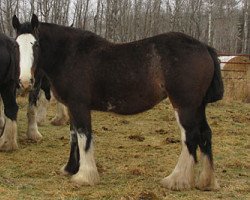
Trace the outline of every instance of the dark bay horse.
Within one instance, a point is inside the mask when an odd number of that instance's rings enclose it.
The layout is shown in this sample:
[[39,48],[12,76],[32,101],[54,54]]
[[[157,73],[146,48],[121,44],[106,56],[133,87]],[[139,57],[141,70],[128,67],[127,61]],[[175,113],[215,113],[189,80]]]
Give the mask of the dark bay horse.
[[171,33],[163,34],[135,42],[120,44],[114,44],[88,31],[46,23],[40,23],[34,14],[31,21],[21,24],[16,16],[13,17],[13,25],[17,33],[17,38],[19,45],[26,44],[31,44],[30,56],[25,57],[25,53],[20,52],[21,58],[25,59],[34,58],[31,72],[42,70],[49,79],[53,91],[59,101],[66,105],[69,110],[70,119],[71,147],[69,159],[61,171],[65,174],[71,174],[73,183],[92,185],[99,183],[99,177],[94,157],[94,151],[92,138],[91,115],[91,110],[104,111],[127,115],[135,114],[148,110],[164,99],[168,97],[174,107],[177,120],[181,130],[182,150],[176,166],[172,173],[161,181],[162,186],[175,190],[189,189],[195,187],[195,179],[194,166],[197,161],[196,151],[199,146],[201,151],[202,169],[197,184],[197,188],[205,190],[216,189],[218,186],[214,175],[211,136],[211,130],[207,122],[205,110],[207,104],[222,99],[224,89],[221,77],[220,67],[215,50],[208,46],[182,33]]
[[0,33],[0,92],[1,96],[4,106],[4,113],[5,117],[1,119],[0,127],[2,132],[0,134],[0,150],[5,151],[14,150],[18,148],[17,141],[17,127],[16,123],[18,108],[16,101],[16,90],[19,85],[19,76],[20,72],[19,65],[19,50],[16,41]]

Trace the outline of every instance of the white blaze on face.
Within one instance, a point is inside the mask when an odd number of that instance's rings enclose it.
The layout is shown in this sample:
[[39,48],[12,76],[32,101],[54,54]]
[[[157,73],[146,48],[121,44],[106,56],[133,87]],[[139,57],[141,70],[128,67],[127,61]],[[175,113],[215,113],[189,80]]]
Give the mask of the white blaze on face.
[[36,41],[35,37],[31,34],[30,34],[26,33],[28,34],[23,34],[19,36],[18,36],[16,40],[19,46],[20,56],[20,79],[21,83],[24,87],[28,85],[29,85],[30,81],[32,77],[31,70],[34,60],[33,50],[33,46]]

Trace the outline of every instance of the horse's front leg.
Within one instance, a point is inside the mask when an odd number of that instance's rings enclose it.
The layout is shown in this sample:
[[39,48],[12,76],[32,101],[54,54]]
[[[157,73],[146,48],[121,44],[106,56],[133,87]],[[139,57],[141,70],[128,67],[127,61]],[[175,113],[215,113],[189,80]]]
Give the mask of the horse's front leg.
[[[90,110],[83,105],[77,103],[69,106],[70,116],[71,114],[72,120],[73,130],[73,134],[71,138],[71,151],[69,161],[64,169],[71,173],[78,172],[72,176],[72,181],[79,185],[96,185],[99,181],[99,176],[96,165],[94,157],[94,148],[92,138],[91,119]],[[79,164],[79,168],[77,172],[78,165],[74,167],[76,168],[71,168],[70,166]],[[77,154],[79,150],[79,157]],[[73,155],[76,158],[72,158]],[[78,160],[78,162],[74,162]]]
[[16,90],[15,85],[11,84],[11,85],[4,87],[4,88],[1,92],[1,94],[4,105],[5,121],[3,128],[3,131],[0,138],[0,150],[3,151],[8,151],[15,150],[18,148],[17,141],[17,126],[16,121],[18,109],[18,106],[16,102]]
[[34,91],[31,91],[29,95],[29,101],[27,113],[28,123],[27,135],[28,139],[30,139],[36,142],[40,141],[42,138],[42,136],[38,130],[37,121],[37,111],[38,109],[37,104],[38,94],[40,94]]

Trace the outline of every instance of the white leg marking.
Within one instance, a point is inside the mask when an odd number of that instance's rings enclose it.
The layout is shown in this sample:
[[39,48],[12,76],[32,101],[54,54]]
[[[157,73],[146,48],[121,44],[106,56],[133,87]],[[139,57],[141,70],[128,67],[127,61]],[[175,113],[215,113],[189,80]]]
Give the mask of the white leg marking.
[[37,118],[36,118],[38,125],[39,125],[43,124],[46,120],[47,110],[48,104],[48,100],[46,99],[44,91],[41,90],[39,94],[38,100],[37,103],[37,108],[38,106],[37,113]]
[[85,135],[77,133],[79,150],[80,154],[80,165],[79,170],[76,174],[72,176],[72,180],[73,182],[78,184],[79,185],[94,185],[98,183],[100,178],[98,173],[94,157],[94,153],[93,144],[91,141],[90,147],[88,151],[85,151],[86,143],[87,139]]
[[6,117],[5,122],[4,130],[2,136],[0,138],[0,150],[3,151],[7,151],[16,150],[18,148],[17,141],[17,126],[16,121],[12,121],[12,120]]
[[36,117],[37,119],[37,107],[35,105],[31,105],[31,107],[29,104],[28,109],[27,115],[28,119],[28,126],[27,135],[28,139],[30,139],[36,142],[40,141],[42,138],[42,136],[38,130],[37,122]]
[[57,108],[55,117],[53,118],[51,122],[52,124],[53,125],[58,126],[63,125],[68,122],[69,119],[67,109],[63,104],[57,101]]
[[161,183],[164,187],[174,190],[177,190],[190,189],[194,187],[194,160],[193,156],[189,153],[188,149],[185,143],[186,139],[185,129],[184,129],[180,123],[179,119],[178,114],[176,111],[175,113],[178,123],[181,130],[182,148],[181,155],[180,153],[179,159],[172,173],[167,177],[162,180]]
[[[4,118],[4,107],[3,102],[1,96],[0,97],[0,131],[2,131],[2,130],[4,126],[5,119]],[[1,132],[0,134],[1,137]]]
[[215,178],[214,173],[213,167],[212,167],[207,155],[204,155],[202,152],[201,156],[202,164],[202,170],[200,174],[197,186],[198,189],[205,190],[218,190],[220,188],[218,183],[217,182]]

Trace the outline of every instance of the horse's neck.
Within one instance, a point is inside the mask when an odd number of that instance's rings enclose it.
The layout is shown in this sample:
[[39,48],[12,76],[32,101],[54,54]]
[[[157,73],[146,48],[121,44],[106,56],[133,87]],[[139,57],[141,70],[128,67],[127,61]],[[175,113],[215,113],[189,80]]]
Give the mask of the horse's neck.
[[[59,59],[63,59],[57,55],[61,53],[58,51],[64,51],[64,49],[60,49],[60,42],[62,43],[63,40],[59,38],[58,37],[62,37],[63,36],[57,33],[58,32],[57,27],[49,26],[46,24],[41,23],[43,24],[40,25],[39,32],[40,54],[39,57],[39,65],[46,74],[49,75],[49,73],[53,68],[54,63],[58,62]],[[59,36],[57,37],[56,37],[57,35]]]

